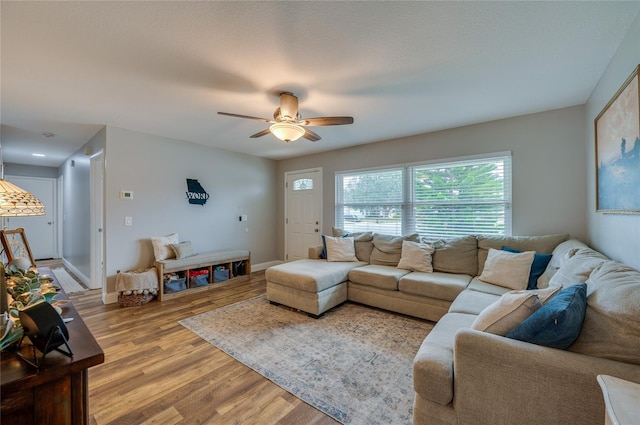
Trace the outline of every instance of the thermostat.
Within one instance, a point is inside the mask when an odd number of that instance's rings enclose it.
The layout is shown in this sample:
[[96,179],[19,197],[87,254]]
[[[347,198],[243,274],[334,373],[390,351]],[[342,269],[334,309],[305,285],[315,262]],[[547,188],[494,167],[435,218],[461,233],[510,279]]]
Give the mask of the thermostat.
[[127,191],[123,190],[121,191],[120,192],[120,198],[123,199],[133,199],[133,191]]

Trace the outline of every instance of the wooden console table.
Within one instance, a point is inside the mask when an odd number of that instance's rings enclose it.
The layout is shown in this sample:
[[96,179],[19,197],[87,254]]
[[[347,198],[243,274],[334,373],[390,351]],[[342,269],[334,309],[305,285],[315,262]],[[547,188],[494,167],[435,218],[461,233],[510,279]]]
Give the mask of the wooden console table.
[[[104,362],[104,354],[101,348],[71,303],[64,305],[62,316],[66,318],[73,317],[72,321],[66,323],[69,334],[69,344],[73,352],[73,357],[67,357],[56,351],[48,353],[39,371],[16,356],[15,352],[7,351],[2,353],[0,363],[1,386],[0,390],[1,408],[0,423],[5,424],[88,424],[88,368]],[[31,355],[30,348],[25,341],[22,348],[24,354]],[[40,274],[54,275],[46,268],[40,268]],[[62,290],[57,299],[68,299]]]

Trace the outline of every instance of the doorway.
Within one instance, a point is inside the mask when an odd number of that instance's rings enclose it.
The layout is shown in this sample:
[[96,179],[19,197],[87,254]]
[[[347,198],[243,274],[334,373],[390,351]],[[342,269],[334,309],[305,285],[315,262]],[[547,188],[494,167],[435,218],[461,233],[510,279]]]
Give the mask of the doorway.
[[304,170],[285,173],[285,261],[308,258],[308,247],[321,244],[322,214],[322,168]]
[[35,260],[59,258],[57,247],[58,247],[57,219],[56,218],[58,209],[57,198],[57,180],[52,178],[14,176],[5,176],[7,180],[21,188],[28,191],[34,195],[44,204],[45,210],[45,215],[39,216],[17,217],[6,217],[4,223],[7,229],[15,229],[20,227],[24,228],[32,252]]

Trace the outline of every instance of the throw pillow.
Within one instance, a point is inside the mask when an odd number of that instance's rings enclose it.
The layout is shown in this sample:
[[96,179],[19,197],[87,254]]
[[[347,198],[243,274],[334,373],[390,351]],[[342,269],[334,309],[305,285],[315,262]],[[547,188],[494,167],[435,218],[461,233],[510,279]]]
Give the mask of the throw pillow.
[[546,304],[506,335],[510,338],[553,348],[564,349],[568,348],[579,336],[585,316],[586,306],[586,284],[582,283],[565,288]]
[[180,259],[189,257],[197,255],[197,252],[194,250],[190,241],[185,241],[177,244],[170,244],[170,246],[174,252],[176,259]]
[[151,240],[153,247],[154,252],[155,260],[158,261],[175,258],[175,254],[169,245],[179,243],[178,235],[177,233],[173,233],[167,236],[159,237],[152,237]]
[[[543,254],[535,253],[533,262],[531,266],[528,284],[526,288],[530,290],[537,289],[537,281],[539,277],[543,274],[547,267],[552,257],[552,254]],[[522,253],[523,251],[514,248],[503,246],[502,250],[514,253]]]
[[351,237],[335,237],[325,236],[325,238],[327,249],[327,260],[331,262],[339,262],[358,261],[358,260],[355,254],[355,250],[354,239]]
[[432,255],[435,250],[430,246],[416,242],[408,241],[402,241],[402,248],[401,257],[397,267],[398,268],[415,271],[431,273],[433,272],[432,261]]
[[471,328],[477,330],[503,336],[521,323],[542,306],[536,294],[529,291],[512,291],[504,294],[499,299],[488,306],[482,311],[474,321]]
[[521,253],[513,253],[490,248],[485,262],[483,271],[479,278],[480,280],[500,286],[516,290],[527,288],[532,263],[535,255],[535,251],[528,251]]

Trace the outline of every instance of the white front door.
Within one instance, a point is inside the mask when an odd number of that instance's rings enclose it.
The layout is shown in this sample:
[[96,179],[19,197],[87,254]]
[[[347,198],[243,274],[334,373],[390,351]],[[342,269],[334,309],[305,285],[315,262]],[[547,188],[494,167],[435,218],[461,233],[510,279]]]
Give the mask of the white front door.
[[22,226],[25,230],[25,234],[35,260],[58,258],[57,253],[56,228],[55,219],[57,211],[56,196],[56,179],[52,178],[24,177],[20,176],[5,176],[5,179],[21,188],[30,192],[38,198],[45,205],[45,215],[41,216],[15,217],[5,217],[5,225],[8,230],[16,229]]
[[321,244],[322,214],[322,169],[317,169],[285,173],[285,261],[292,261],[298,259],[308,258],[308,247]]

